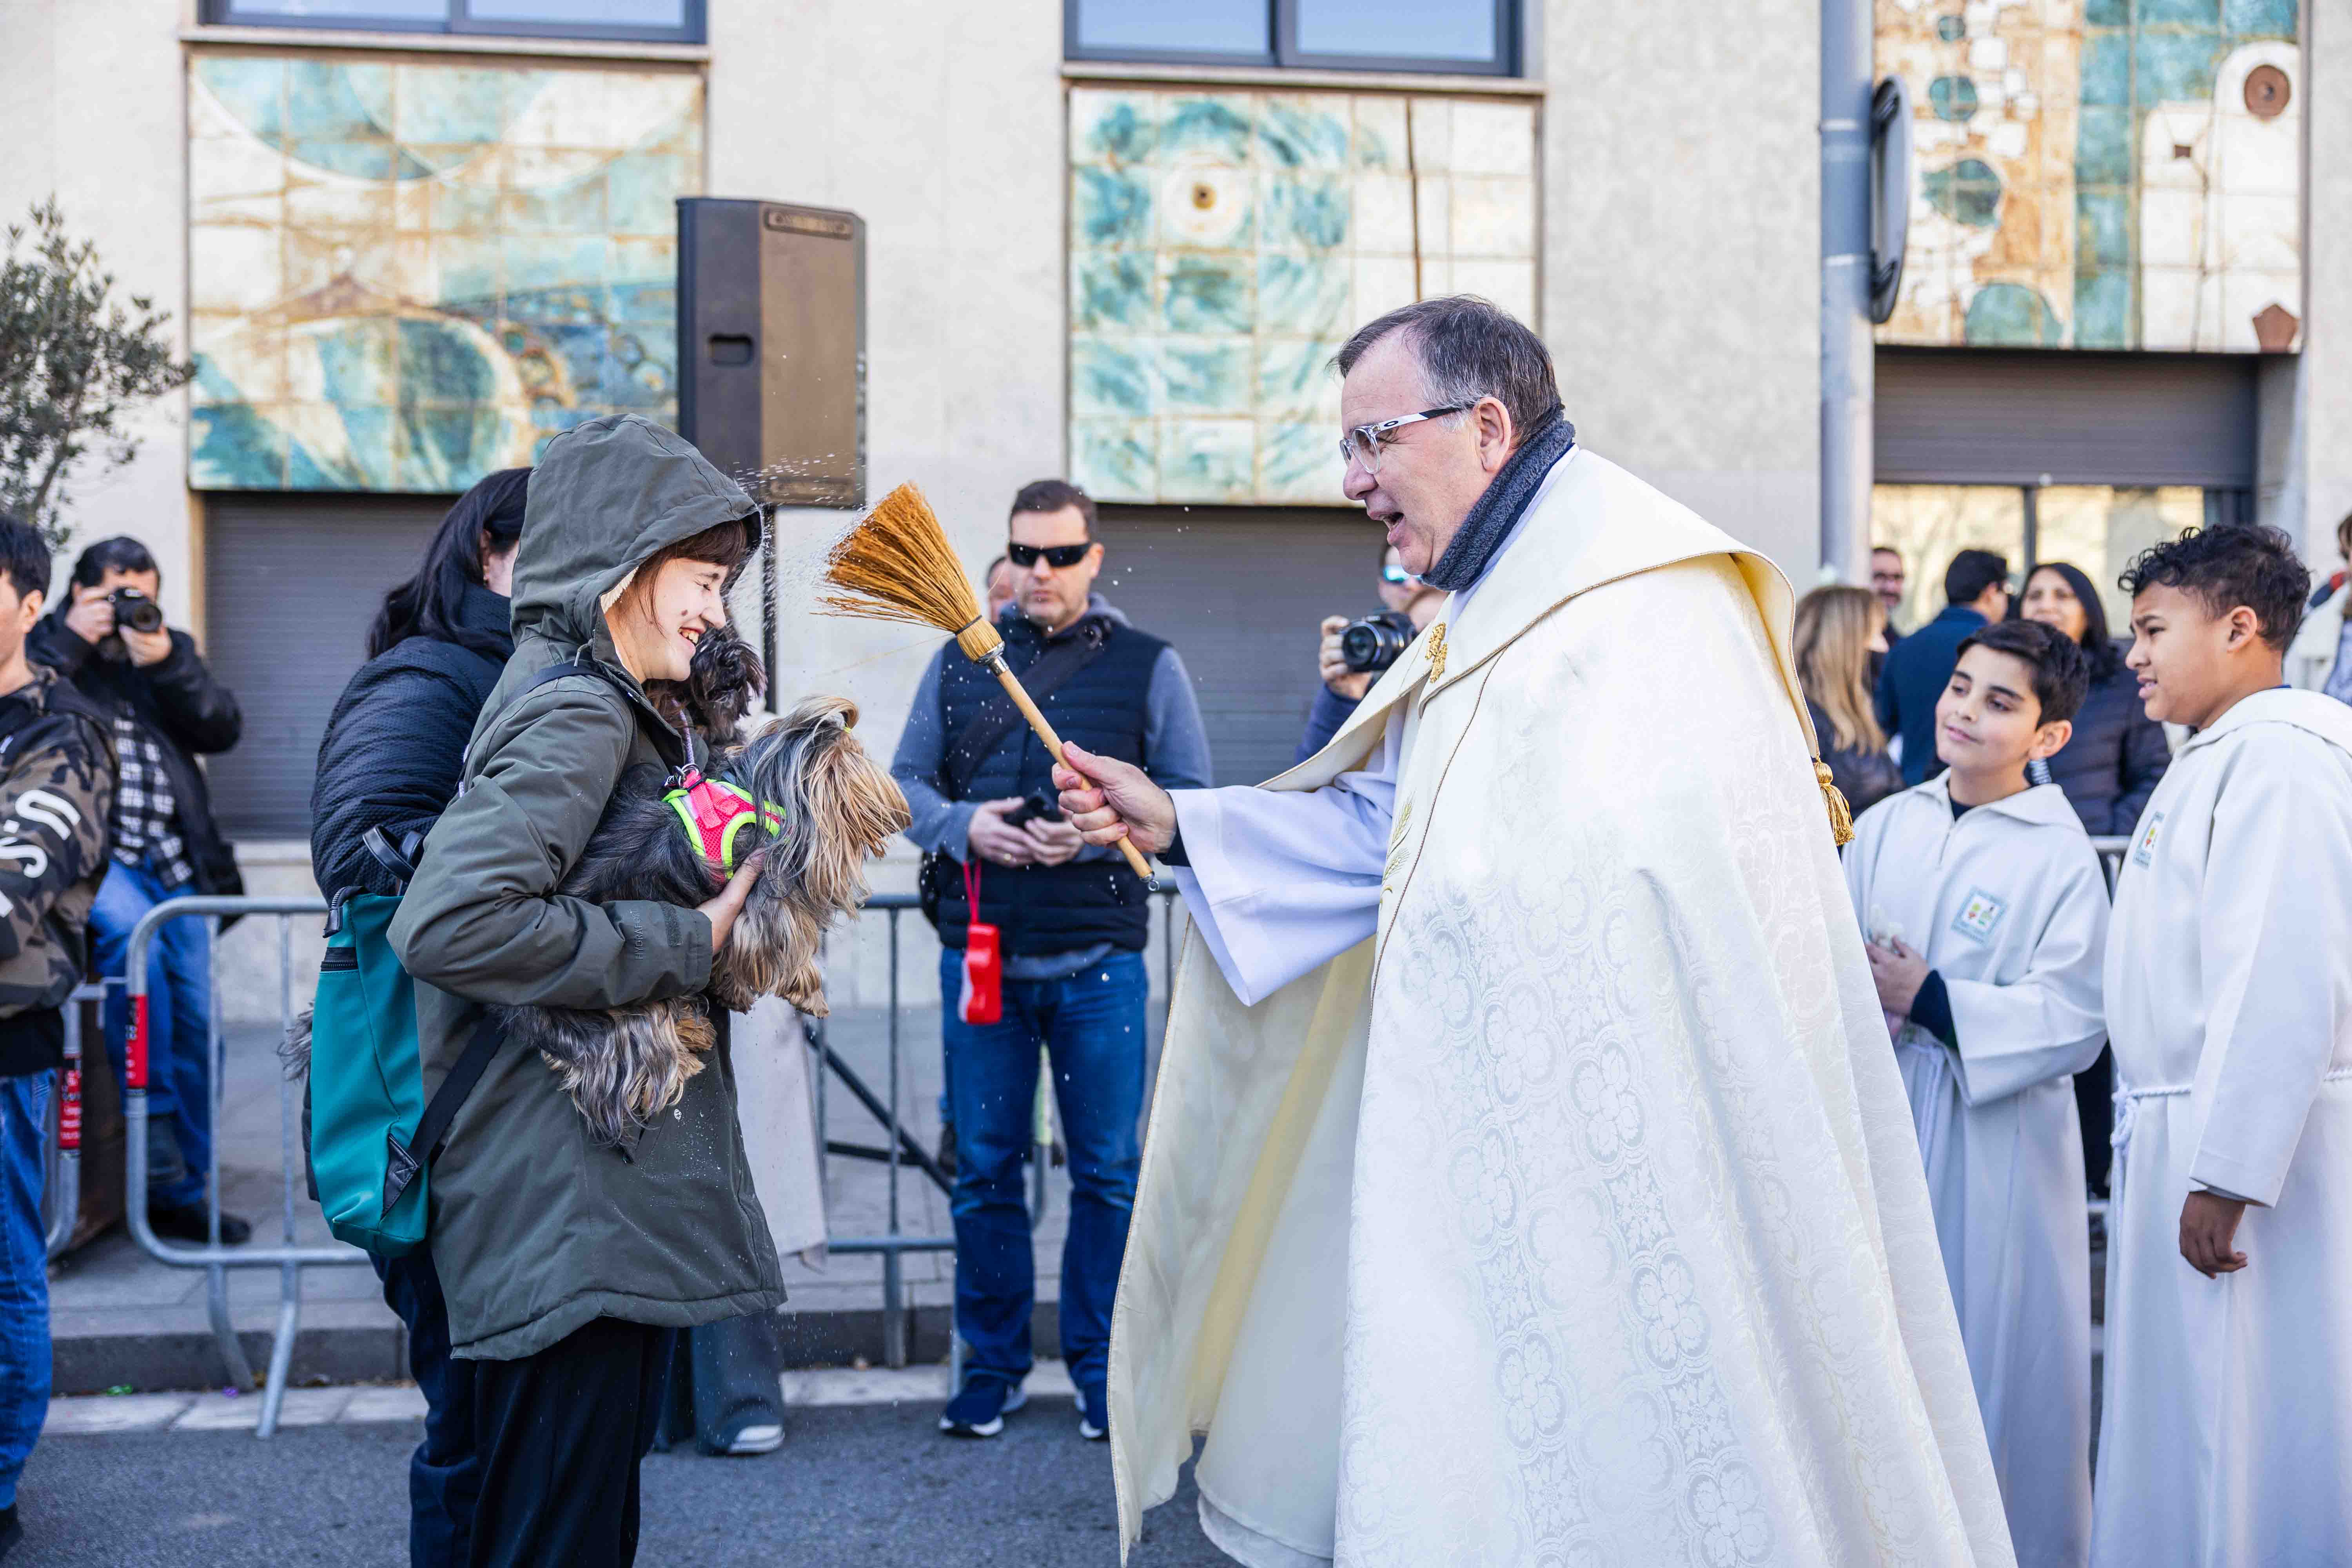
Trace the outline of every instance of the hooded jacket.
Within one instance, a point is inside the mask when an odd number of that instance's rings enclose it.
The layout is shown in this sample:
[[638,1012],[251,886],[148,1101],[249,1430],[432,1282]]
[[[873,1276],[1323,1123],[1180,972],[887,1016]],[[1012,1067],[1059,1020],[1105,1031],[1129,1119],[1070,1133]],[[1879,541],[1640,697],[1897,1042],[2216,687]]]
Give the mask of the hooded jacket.
[[[726,521],[757,518],[748,496],[676,435],[630,414],[591,420],[552,441],[533,476],[513,584],[514,651],[472,732],[458,795],[435,825],[389,934],[417,990],[418,1030],[428,1096],[460,1054],[482,1004],[603,1009],[701,992],[710,975],[710,922],[696,910],[646,900],[592,904],[557,893],[627,768],[682,763],[687,745],[619,661],[601,606],[657,550]],[[455,1121],[432,1179],[431,1249],[447,1301],[453,1355],[514,1360],[544,1349],[597,1317],[685,1327],[770,1310],[783,1298],[780,1268],[753,1187],[736,1115],[736,1083],[724,1031],[710,1063],[687,1085],[682,1100],[626,1152],[598,1146],[549,1067],[533,1053],[498,1052]],[[523,691],[537,671],[564,660],[599,667]]]

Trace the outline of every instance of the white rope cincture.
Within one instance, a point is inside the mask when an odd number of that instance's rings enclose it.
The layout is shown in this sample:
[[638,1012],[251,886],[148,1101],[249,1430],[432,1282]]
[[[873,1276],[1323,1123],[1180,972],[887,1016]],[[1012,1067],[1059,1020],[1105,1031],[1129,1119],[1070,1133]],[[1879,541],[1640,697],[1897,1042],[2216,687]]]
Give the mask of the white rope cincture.
[[[2115,1111],[2113,1129],[2110,1137],[2111,1146],[2119,1156],[2128,1143],[2136,1119],[2137,1102],[2145,1100],[2189,1095],[2195,1087],[2192,1083],[2136,1088],[2119,1083],[2113,1094]],[[2352,1066],[2332,1069],[2323,1075],[2321,1083],[2352,1080]]]
[[2110,1139],[2111,1147],[2119,1157],[2127,1145],[2136,1119],[2137,1103],[2141,1100],[2187,1095],[2193,1090],[2194,1085],[2187,1083],[2141,1089],[2129,1087],[2119,1082],[2113,1093],[2115,1110]]

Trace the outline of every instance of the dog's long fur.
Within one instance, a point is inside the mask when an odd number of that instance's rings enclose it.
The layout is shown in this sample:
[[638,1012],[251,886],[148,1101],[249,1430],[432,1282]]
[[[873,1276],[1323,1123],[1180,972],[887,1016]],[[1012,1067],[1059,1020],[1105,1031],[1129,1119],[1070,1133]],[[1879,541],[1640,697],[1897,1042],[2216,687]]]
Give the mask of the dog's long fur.
[[[599,1011],[529,1006],[500,1009],[509,1043],[541,1053],[601,1144],[625,1147],[679,1097],[716,1041],[708,1005],[743,1012],[761,995],[780,995],[804,1013],[826,1013],[818,954],[823,933],[837,917],[854,912],[867,893],[863,864],[911,821],[902,792],[855,738],[856,706],[844,698],[812,697],[741,742],[733,732],[766,685],[760,659],[731,633],[715,632],[700,640],[689,680],[655,693],[657,701],[703,735],[713,752],[706,772],[782,810],[782,828],[772,837],[756,818],[739,830],[738,856],[762,850],[761,865],[724,947],[715,955],[708,994]],[[664,795],[668,781],[662,770],[647,765],[625,773],[561,892],[595,903],[645,899],[691,907],[715,897],[727,879],[688,837]]]
[[[711,773],[782,808],[784,826],[772,842],[755,821],[742,828],[741,847],[764,845],[762,863],[726,944],[714,960],[708,995],[711,1005],[743,1012],[761,995],[779,994],[802,1011],[821,1016],[827,1010],[817,960],[821,935],[836,916],[854,911],[866,893],[863,863],[910,821],[902,794],[853,736],[856,707],[842,698],[808,699],[714,764]],[[540,1051],[556,1071],[600,1142],[624,1145],[679,1097],[714,1041],[701,996],[601,1012],[525,1006],[506,1011],[509,1041]],[[586,849],[562,886],[562,892],[596,902],[641,898],[690,906],[714,896],[725,879],[688,838],[674,811],[662,799],[664,776],[648,767],[625,776]]]

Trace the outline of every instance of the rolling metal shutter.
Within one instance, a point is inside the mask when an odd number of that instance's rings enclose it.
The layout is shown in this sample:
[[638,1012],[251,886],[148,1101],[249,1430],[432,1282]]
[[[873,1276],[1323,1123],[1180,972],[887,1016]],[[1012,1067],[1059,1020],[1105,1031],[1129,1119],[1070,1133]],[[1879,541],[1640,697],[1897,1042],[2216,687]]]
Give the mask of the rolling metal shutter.
[[2244,355],[1880,349],[1875,356],[1875,477],[1882,483],[2184,485],[2245,491],[2256,485],[2256,357]]
[[428,540],[455,498],[217,494],[206,498],[206,660],[237,696],[246,719],[240,746],[206,763],[215,809],[223,829],[232,838],[307,838],[318,748],[334,703],[362,658],[366,632],[388,587],[416,571]]
[[1171,642],[1182,657],[1201,703],[1218,785],[1258,784],[1290,767],[1317,687],[1317,625],[1327,615],[1360,616],[1373,611],[1382,535],[1358,512],[1324,509],[1274,510],[1105,507],[1100,523],[1107,558],[1096,588],[1139,628]]

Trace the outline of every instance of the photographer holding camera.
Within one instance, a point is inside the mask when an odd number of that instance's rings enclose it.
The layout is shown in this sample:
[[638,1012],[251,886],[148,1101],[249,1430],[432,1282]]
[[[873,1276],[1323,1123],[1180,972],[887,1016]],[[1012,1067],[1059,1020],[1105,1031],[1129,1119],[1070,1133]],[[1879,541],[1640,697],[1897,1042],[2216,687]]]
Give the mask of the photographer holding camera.
[[1397,549],[1384,546],[1377,594],[1383,608],[1358,620],[1331,616],[1321,622],[1318,670],[1324,685],[1318,690],[1295,761],[1303,763],[1328,744],[1374,682],[1435,617],[1447,595],[1405,572]]
[[[124,973],[130,933],[147,910],[168,898],[192,893],[235,895],[244,891],[232,848],[216,829],[197,755],[226,752],[238,743],[242,721],[237,700],[209,672],[188,633],[168,627],[160,603],[160,572],[150,552],[134,538],[121,535],[89,545],[78,558],[63,600],[27,639],[30,659],[54,669],[110,719],[120,768],[108,833],[111,861],[89,918],[97,972],[110,978]],[[205,922],[184,919],[163,923],[148,946],[150,1212],[157,1235],[198,1244],[206,1240],[205,1196],[212,1139],[209,1060],[210,963]],[[118,1075],[122,1071],[129,1021],[128,995],[116,986],[105,1005],[108,1047]],[[246,1219],[223,1214],[221,1241],[241,1244],[251,1233]]]
[[[945,1075],[955,1163],[956,1329],[970,1348],[965,1380],[940,1419],[954,1436],[992,1437],[1019,1404],[1030,1364],[1034,1253],[1023,1184],[1042,1044],[1049,1055],[1073,1182],[1058,1307],[1062,1346],[1089,1439],[1106,1436],[1109,1319],[1139,1164],[1150,892],[1111,849],[1087,847],[1059,816],[1047,752],[990,674],[947,645],[924,673],[892,764],[914,817],[907,836],[924,852],[923,900],[940,937]],[[997,618],[1009,664],[1065,741],[1133,763],[1163,784],[1210,782],[1208,745],[1189,678],[1173,647],[1138,630],[1091,589],[1103,562],[1093,500],[1066,481],[1039,480],[1015,496],[1008,523],[1013,600]]]

